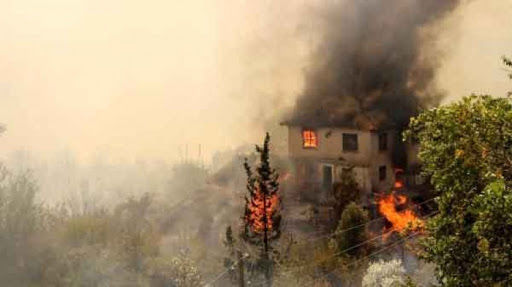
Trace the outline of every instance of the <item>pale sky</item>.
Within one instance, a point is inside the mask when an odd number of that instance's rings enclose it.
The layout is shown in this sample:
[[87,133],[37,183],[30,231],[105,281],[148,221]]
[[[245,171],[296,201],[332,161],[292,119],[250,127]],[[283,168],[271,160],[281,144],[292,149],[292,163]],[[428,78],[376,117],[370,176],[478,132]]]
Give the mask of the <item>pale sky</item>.
[[[7,130],[0,138],[0,158],[16,150],[25,150],[42,157],[63,150],[70,150],[80,159],[89,159],[100,153],[119,158],[141,158],[176,160],[186,144],[192,147],[201,143],[206,154],[260,140],[264,130],[257,120],[268,120],[292,104],[295,97],[302,90],[303,68],[307,65],[309,51],[315,46],[315,33],[308,28],[310,10],[323,1],[292,1],[194,0],[190,1],[76,0],[0,0],[0,123],[7,125]],[[450,101],[473,92],[504,95],[512,86],[502,69],[500,56],[512,54],[512,0],[475,0],[459,8],[443,25],[438,47],[446,53],[438,74],[439,85],[448,92]]]

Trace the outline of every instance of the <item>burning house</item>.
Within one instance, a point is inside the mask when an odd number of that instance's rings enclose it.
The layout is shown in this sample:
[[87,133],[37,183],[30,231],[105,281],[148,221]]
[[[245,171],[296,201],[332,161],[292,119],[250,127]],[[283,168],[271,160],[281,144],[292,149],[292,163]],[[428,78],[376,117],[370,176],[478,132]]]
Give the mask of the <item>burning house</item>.
[[390,190],[395,182],[395,175],[392,154],[397,132],[392,126],[378,125],[365,117],[360,117],[353,125],[322,122],[313,122],[307,123],[290,121],[282,123],[288,127],[288,143],[289,157],[295,167],[295,175],[296,183],[300,190],[309,193],[302,196],[313,196],[320,200],[329,197],[334,184],[342,179],[342,174],[350,168],[361,190],[361,202],[368,203],[374,191]]
[[421,109],[436,106],[444,93],[436,87],[435,72],[439,60],[429,47],[434,47],[435,37],[426,37],[425,32],[435,28],[432,24],[457,7],[459,0],[439,1],[335,1],[324,15],[320,40],[305,71],[304,86],[291,113],[283,124],[288,127],[289,155],[296,168],[297,183],[312,191],[318,199],[327,196],[329,190],[339,178],[344,167],[352,166],[361,191],[362,204],[367,204],[373,192],[389,191],[393,187],[398,169],[409,176],[400,180],[398,185],[422,183],[414,176],[417,172],[414,146],[401,143],[401,134],[408,124],[410,118],[418,114]]
[[410,223],[417,221],[417,216],[411,208],[414,204],[410,200],[412,194],[421,188],[424,182],[418,175],[419,166],[417,158],[417,149],[415,145],[408,143],[403,143],[400,139],[400,129],[386,121],[377,121],[362,113],[354,117],[353,121],[337,122],[318,119],[311,121],[290,120],[282,123],[288,130],[288,148],[289,158],[293,167],[293,175],[295,187],[299,200],[314,203],[320,213],[320,221],[332,222],[340,211],[333,209],[333,192],[337,184],[346,180],[345,172],[349,172],[357,184],[359,202],[376,216],[377,212],[386,217],[390,224],[386,232],[402,230]]
[[[328,206],[334,186],[344,178],[344,172],[351,172],[358,186],[360,203],[371,211],[374,217],[378,212],[385,215],[394,227],[403,227],[415,214],[407,209],[409,205],[429,197],[429,191],[419,173],[416,147],[410,143],[403,143],[401,139],[402,132],[406,129],[411,117],[416,116],[423,109],[436,106],[443,97],[443,91],[436,86],[435,72],[440,60],[435,49],[435,23],[458,6],[459,0],[434,1],[408,0],[392,1],[334,1],[322,15],[320,38],[305,69],[304,84],[293,108],[282,123],[288,130],[288,153],[294,169],[293,173],[299,198],[311,202],[313,207],[328,216],[340,211]],[[391,190],[395,191],[391,195],[385,194]]]

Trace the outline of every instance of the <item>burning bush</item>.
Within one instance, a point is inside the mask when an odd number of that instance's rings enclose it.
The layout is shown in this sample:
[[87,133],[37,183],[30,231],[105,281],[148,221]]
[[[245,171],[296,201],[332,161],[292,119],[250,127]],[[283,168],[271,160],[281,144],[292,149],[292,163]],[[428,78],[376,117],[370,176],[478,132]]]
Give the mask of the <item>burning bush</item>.
[[413,210],[411,209],[409,204],[408,199],[405,195],[397,195],[391,192],[391,194],[383,196],[379,199],[378,204],[378,210],[386,219],[392,226],[384,231],[390,234],[395,231],[400,232],[408,229],[415,230],[420,230],[423,226],[423,221],[417,217]]

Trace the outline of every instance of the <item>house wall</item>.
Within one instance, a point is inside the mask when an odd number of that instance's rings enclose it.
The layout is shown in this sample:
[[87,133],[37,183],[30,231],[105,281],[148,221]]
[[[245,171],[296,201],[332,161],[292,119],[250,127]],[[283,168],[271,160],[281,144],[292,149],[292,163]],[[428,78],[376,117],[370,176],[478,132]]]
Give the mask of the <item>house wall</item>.
[[405,144],[407,156],[407,166],[410,167],[418,166],[420,165],[420,161],[418,157],[419,149],[419,144],[413,143],[409,141]]
[[[318,148],[304,148],[303,143],[302,134],[303,128],[298,126],[290,126],[288,130],[289,156],[295,162],[298,169],[298,181],[316,182],[320,183],[322,179],[322,165],[333,165],[333,181],[339,180],[341,172],[343,166],[351,165],[355,166],[354,170],[355,176],[362,190],[366,192],[375,191],[382,191],[390,189],[394,182],[394,174],[391,155],[393,147],[394,131],[388,131],[388,147],[386,151],[379,151],[379,134],[375,132],[341,128],[315,128],[318,139]],[[353,133],[358,135],[358,151],[344,151],[342,146],[343,140],[343,133]],[[386,180],[382,181],[379,178],[379,166],[386,166],[387,175]]]
[[[350,162],[356,162],[360,165],[368,165],[372,155],[371,151],[372,145],[371,133],[348,129],[319,128],[315,129],[318,137],[318,148],[303,148],[302,132],[303,128],[294,126],[289,128],[289,152],[290,156],[298,158],[313,158],[318,159],[322,158],[327,159],[337,159],[341,157]],[[345,132],[358,134],[359,151],[342,151],[342,134]]]

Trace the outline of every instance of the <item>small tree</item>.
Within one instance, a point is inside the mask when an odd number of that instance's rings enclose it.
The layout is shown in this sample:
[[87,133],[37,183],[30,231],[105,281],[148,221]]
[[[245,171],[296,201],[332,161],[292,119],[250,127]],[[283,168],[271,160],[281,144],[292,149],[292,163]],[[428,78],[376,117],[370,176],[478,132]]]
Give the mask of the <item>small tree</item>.
[[512,173],[512,99],[483,96],[471,96],[450,105],[424,112],[411,121],[410,129],[405,135],[419,140],[420,146],[419,156],[422,161],[424,173],[429,176],[438,196],[439,214],[427,222],[427,236],[423,242],[425,259],[436,264],[439,281],[445,286],[485,286],[511,279],[512,261]]
[[144,261],[148,258],[157,256],[159,252],[159,245],[160,235],[148,219],[152,202],[152,196],[147,193],[137,199],[131,198],[116,207],[114,213],[115,226],[112,228],[121,235],[116,239],[118,247],[120,248],[120,253],[124,255],[128,269],[140,272],[143,268]]
[[334,204],[334,208],[337,212],[334,218],[334,222],[338,222],[341,216],[342,212],[349,203],[354,202],[358,202],[360,193],[359,192],[359,187],[354,175],[353,166],[343,167],[340,179],[340,181],[335,183],[333,189],[333,196],[335,200]]
[[235,246],[236,242],[235,238],[234,238],[231,226],[227,226],[225,234],[225,239],[223,243],[227,250],[227,255],[224,259],[224,267],[227,268],[230,276],[231,281],[234,283],[240,280],[242,280],[237,276],[237,272],[233,267],[238,264],[242,264],[242,262],[237,262],[237,251]]
[[247,186],[248,194],[245,199],[244,228],[242,238],[248,242],[262,247],[262,262],[264,266],[266,277],[270,285],[270,267],[271,263],[270,252],[271,247],[270,242],[276,239],[280,236],[280,223],[281,223],[279,190],[278,173],[271,167],[269,159],[270,152],[269,145],[271,136],[267,133],[262,147],[256,145],[256,151],[259,155],[260,161],[254,173],[247,160],[243,163],[247,176]]
[[360,255],[365,248],[364,246],[355,247],[367,240],[365,224],[368,220],[366,212],[359,206],[353,202],[345,208],[343,212],[337,228],[334,234],[334,244],[340,252],[341,250],[345,255],[354,256]]

